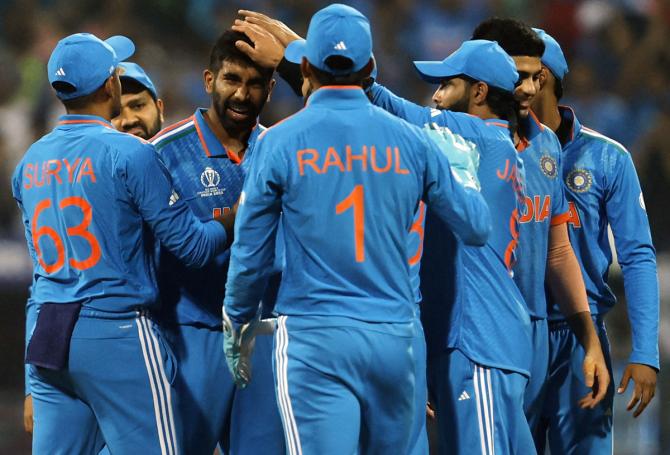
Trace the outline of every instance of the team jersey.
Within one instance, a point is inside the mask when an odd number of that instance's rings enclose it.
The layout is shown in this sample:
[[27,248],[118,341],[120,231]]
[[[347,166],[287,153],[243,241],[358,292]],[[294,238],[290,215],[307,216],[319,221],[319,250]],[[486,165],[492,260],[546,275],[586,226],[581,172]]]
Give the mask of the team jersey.
[[[628,312],[632,330],[632,350],[630,362],[646,364],[658,369],[659,365],[658,339],[659,335],[659,289],[655,255],[642,192],[631,156],[621,144],[580,124],[571,108],[561,107],[561,114],[564,121],[572,125],[571,133],[563,148],[563,179],[567,188],[566,195],[569,202],[570,216],[568,223],[571,243],[581,266],[591,311],[595,315],[602,315],[608,312],[616,302],[615,296],[608,283],[608,272],[613,259],[608,237],[608,224],[612,230],[618,261],[622,269]],[[563,318],[557,304],[550,299],[549,320],[559,320]]]
[[541,124],[532,112],[526,119],[521,121],[521,127],[526,131],[518,149],[524,163],[524,177],[525,201],[519,220],[521,241],[517,249],[517,261],[514,268],[514,279],[527,305],[531,318],[547,318],[547,304],[545,292],[545,278],[548,250],[549,233],[552,226],[566,222],[569,217],[568,206],[560,176],[561,162],[561,147],[557,137],[549,128]]
[[416,302],[420,303],[422,299],[420,288],[420,274],[421,260],[423,252],[426,213],[427,207],[422,201],[419,205],[418,211],[415,214],[413,222],[409,232],[408,247],[409,258],[408,263],[410,267],[410,280]]
[[[205,221],[229,212],[239,199],[247,170],[251,161],[254,146],[259,135],[265,128],[258,125],[251,132],[243,159],[224,147],[212,131],[204,117],[205,109],[197,109],[193,115],[161,131],[152,140],[157,152],[171,174],[175,191],[187,204],[200,220]],[[170,253],[162,249],[159,262],[159,283],[161,295],[161,320],[181,324],[202,325],[214,328],[221,328],[221,304],[225,291],[225,282],[230,254],[228,249],[201,268],[187,267]]]
[[60,118],[57,127],[30,147],[13,174],[13,192],[22,212],[29,252],[33,262],[34,278],[31,297],[36,305],[44,303],[81,303],[84,307],[109,312],[123,312],[155,304],[157,296],[154,256],[154,236],[182,260],[191,265],[203,265],[226,246],[226,232],[218,222],[203,224],[195,218],[184,202],[176,199],[168,172],[155,154],[153,146],[131,135],[117,132],[108,121],[96,116],[84,115],[65,115]]
[[435,123],[446,127],[476,145],[480,155],[478,175],[482,195],[490,207],[493,229],[486,245],[480,248],[464,245],[446,231],[443,223],[433,215],[430,205],[426,225],[426,238],[421,273],[422,315],[430,356],[447,348],[457,348],[473,361],[484,365],[516,371],[527,375],[530,361],[530,320],[523,299],[511,276],[516,257],[515,251],[519,240],[518,221],[523,195],[523,160],[516,153],[509,132],[507,122],[499,119],[484,120],[471,115],[419,106],[395,95],[379,84],[372,84],[372,99],[374,104],[416,125]]
[[460,238],[470,243],[483,244],[490,230],[488,209],[478,191],[462,187],[452,175],[446,156],[426,133],[372,105],[360,87],[322,87],[311,95],[305,108],[264,133],[259,140],[237,215],[236,234],[228,277],[225,301],[226,310],[235,324],[244,323],[253,317],[268,265],[273,262],[274,236],[281,211],[286,255],[286,263],[275,311],[281,315],[328,316],[357,323],[364,322],[406,323],[415,319],[416,299],[410,282],[408,236],[421,200],[431,204]]

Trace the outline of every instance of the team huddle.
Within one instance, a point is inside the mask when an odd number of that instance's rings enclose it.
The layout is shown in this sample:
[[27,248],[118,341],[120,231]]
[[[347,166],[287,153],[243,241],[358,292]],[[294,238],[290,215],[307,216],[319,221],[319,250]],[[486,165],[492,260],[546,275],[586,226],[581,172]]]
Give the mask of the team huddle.
[[[116,35],[104,41],[84,32],[59,41],[48,62],[48,79],[66,110],[54,130],[30,146],[13,175],[12,190],[20,209],[34,270],[26,320],[26,428],[32,431],[34,454],[213,454],[340,454],[513,454],[612,454],[612,411],[615,389],[604,317],[617,301],[607,281],[612,256],[607,232],[610,226],[622,270],[632,332],[632,353],[616,392],[634,389],[627,407],[637,417],[653,398],[658,368],[659,296],[655,254],[640,185],[630,155],[622,145],[582,125],[571,108],[559,104],[569,67],[558,42],[545,32],[513,19],[493,18],[483,21],[457,50],[442,60],[413,62],[419,77],[436,88],[433,107],[414,104],[382,86],[384,62],[375,59],[369,19],[352,7],[334,3],[312,16],[305,40],[280,21],[246,9],[214,45],[202,79],[211,105],[163,129],[164,104],[152,80],[138,64],[127,61],[136,49],[131,39]],[[305,108],[267,129],[257,121],[275,85],[275,71],[305,102]],[[428,439],[427,425],[434,426],[437,437]]]

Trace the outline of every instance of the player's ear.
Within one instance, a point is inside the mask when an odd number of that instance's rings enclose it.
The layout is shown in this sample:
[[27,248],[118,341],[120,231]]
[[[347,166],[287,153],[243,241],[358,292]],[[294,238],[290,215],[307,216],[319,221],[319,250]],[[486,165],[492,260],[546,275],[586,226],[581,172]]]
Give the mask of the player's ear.
[[485,82],[478,81],[473,83],[470,88],[471,92],[470,94],[472,99],[474,100],[475,104],[480,105],[485,103],[488,95],[488,86]]
[[[103,85],[102,90],[108,99],[114,98],[116,90],[120,90],[120,83],[116,74],[114,74],[108,78]],[[117,88],[117,83],[119,86],[119,88]]]
[[539,74],[538,79],[540,85],[540,89],[543,89],[548,80],[548,68],[544,66],[542,66],[542,68]]
[[301,73],[303,77],[303,79],[307,79],[311,76],[311,72],[310,65],[306,58],[304,56],[300,64]]
[[164,104],[162,99],[158,98],[155,103],[158,110],[159,116],[160,121],[162,126],[164,119]]
[[216,75],[209,69],[205,69],[203,72],[203,80],[205,89],[208,94],[212,94],[214,89],[214,82]]
[[266,100],[266,102],[268,102],[272,99],[271,98],[272,91],[276,84],[276,80],[273,78],[269,81],[268,86],[268,94]]

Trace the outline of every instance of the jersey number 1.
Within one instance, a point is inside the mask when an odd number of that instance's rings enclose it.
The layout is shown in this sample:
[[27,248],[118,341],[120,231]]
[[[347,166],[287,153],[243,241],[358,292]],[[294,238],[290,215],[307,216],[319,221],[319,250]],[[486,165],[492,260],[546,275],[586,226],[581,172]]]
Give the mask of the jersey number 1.
[[364,194],[363,185],[356,185],[350,194],[336,206],[336,214],[340,214],[353,207],[354,230],[355,248],[355,254],[356,262],[364,262],[365,258],[364,239],[365,222],[364,211]]

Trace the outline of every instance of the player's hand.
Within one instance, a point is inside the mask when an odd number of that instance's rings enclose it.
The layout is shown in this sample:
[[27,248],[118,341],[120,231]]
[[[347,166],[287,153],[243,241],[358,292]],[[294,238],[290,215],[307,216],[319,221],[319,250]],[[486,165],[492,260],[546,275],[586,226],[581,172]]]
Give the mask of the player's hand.
[[597,345],[591,348],[586,351],[582,366],[586,386],[593,390],[589,393],[578,402],[580,408],[587,409],[592,409],[605,398],[611,379],[599,342]]
[[261,13],[248,10],[239,10],[238,15],[243,16],[245,21],[259,26],[277,38],[285,49],[291,41],[302,39],[302,37],[297,34],[282,22],[278,20],[269,17]]
[[241,388],[245,388],[250,383],[252,375],[252,364],[251,359],[255,343],[255,336],[263,334],[270,334],[274,332],[276,325],[276,318],[261,319],[260,314],[248,323],[242,325],[236,329],[235,328],[225,311],[225,307],[223,307],[223,347],[227,365],[236,385]]
[[24,403],[23,418],[24,429],[27,433],[32,434],[33,430],[33,402],[32,397],[30,394],[25,397]]
[[243,33],[253,42],[253,46],[241,40],[235,43],[237,49],[249,56],[252,61],[265,68],[276,68],[283,58],[285,47],[280,43],[276,37],[266,30],[259,26],[249,22],[236,19],[232,28],[232,30]]
[[479,164],[479,154],[475,145],[467,141],[460,136],[455,135],[447,128],[441,127],[434,123],[425,125],[425,129],[430,138],[438,145],[443,153],[448,157],[452,172],[455,178],[462,186],[474,189],[480,191],[480,184],[477,175]]
[[427,420],[432,421],[436,419],[436,412],[431,402],[429,400],[426,404],[426,416]]
[[617,390],[617,394],[623,394],[626,390],[631,379],[634,381],[635,385],[632,397],[627,405],[627,410],[630,411],[637,405],[637,407],[633,413],[633,417],[637,418],[644,410],[655,395],[655,391],[657,378],[657,373],[655,369],[647,365],[641,364],[629,363],[624,372],[619,386]]

